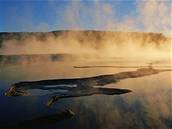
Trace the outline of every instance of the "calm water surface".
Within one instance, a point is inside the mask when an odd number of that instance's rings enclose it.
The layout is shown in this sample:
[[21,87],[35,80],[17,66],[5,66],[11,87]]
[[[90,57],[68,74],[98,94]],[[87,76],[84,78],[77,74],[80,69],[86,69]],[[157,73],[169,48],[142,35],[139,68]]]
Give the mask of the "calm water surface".
[[[16,123],[25,120],[29,120],[37,117],[44,116],[55,113],[64,109],[71,109],[75,114],[75,116],[65,120],[60,121],[52,125],[47,125],[42,128],[48,129],[52,128],[65,129],[131,129],[172,129],[172,72],[165,72],[149,76],[132,79],[126,79],[114,84],[109,84],[104,87],[122,88],[126,88],[132,90],[130,93],[117,96],[117,95],[108,96],[106,95],[95,95],[75,98],[63,99],[60,100],[55,103],[52,108],[45,107],[45,104],[49,97],[48,95],[42,96],[30,96],[26,97],[22,96],[18,97],[10,97],[4,96],[4,92],[10,87],[12,83],[22,81],[63,78],[88,77],[98,75],[117,73],[124,71],[132,71],[137,69],[135,68],[113,68],[109,67],[105,68],[100,68],[96,67],[90,68],[75,68],[72,66],[77,66],[96,65],[121,66],[146,65],[147,61],[136,61],[114,60],[108,60],[103,61],[99,61],[76,62],[47,62],[27,64],[3,65],[0,70],[0,125],[6,125]],[[159,66],[168,66],[170,63],[160,63]]]

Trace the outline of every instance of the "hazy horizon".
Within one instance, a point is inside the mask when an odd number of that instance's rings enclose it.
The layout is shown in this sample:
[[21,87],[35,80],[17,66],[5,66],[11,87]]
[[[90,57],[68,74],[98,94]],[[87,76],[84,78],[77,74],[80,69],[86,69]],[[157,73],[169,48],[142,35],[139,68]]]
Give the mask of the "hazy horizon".
[[172,35],[172,27],[171,22],[172,18],[171,9],[172,2],[169,0],[162,1],[154,0],[140,1],[136,0],[118,1],[110,1],[112,0],[104,1],[89,1],[85,0],[77,1],[74,0],[70,1],[64,1],[62,0],[58,1],[54,0],[36,1],[30,1],[12,0],[14,1],[6,0],[2,0],[0,3],[0,20],[0,32],[37,32],[57,30],[76,30],[74,29],[86,30],[123,31],[149,32],[162,33],[166,35]]

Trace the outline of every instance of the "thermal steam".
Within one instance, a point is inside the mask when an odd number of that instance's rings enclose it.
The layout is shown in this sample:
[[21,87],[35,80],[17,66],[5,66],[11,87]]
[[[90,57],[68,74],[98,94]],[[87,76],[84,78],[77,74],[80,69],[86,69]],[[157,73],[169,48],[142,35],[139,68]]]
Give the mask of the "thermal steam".
[[[58,33],[60,34],[56,36],[54,32],[41,33],[38,35],[34,33],[25,37],[24,38],[24,34],[21,34],[21,39],[15,39],[13,35],[11,38],[3,41],[2,46],[0,49],[0,54],[5,55],[35,54],[54,54],[65,53],[72,54],[80,56],[87,55],[94,57],[122,57],[155,58],[170,58],[171,54],[171,38],[168,38],[161,34],[151,33],[124,32],[117,32],[97,31],[66,31]],[[45,37],[42,39],[40,39],[40,35]]]

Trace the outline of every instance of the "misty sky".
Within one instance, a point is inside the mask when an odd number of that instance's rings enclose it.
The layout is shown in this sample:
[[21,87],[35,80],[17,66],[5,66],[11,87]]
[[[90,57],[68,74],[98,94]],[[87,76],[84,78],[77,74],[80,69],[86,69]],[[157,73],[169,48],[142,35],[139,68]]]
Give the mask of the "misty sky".
[[[52,0],[0,0],[0,32],[9,31],[43,31],[73,29],[83,29],[106,30],[115,30],[138,31],[136,30],[157,32],[161,31],[164,33],[169,33],[171,26],[171,6],[172,2],[168,0],[159,1],[155,0],[149,0],[145,1],[137,0],[111,0],[107,1],[99,0],[95,1],[87,0]],[[165,20],[161,20],[165,18]]]

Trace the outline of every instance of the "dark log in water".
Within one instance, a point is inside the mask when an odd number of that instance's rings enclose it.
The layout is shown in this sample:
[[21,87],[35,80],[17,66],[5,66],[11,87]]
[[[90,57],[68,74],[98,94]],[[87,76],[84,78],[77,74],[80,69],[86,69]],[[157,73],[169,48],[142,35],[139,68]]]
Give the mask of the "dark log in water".
[[100,94],[111,95],[118,95],[128,93],[132,91],[127,89],[123,89],[107,88],[93,88],[78,90],[76,87],[75,89],[68,92],[60,95],[56,95],[52,96],[48,102],[47,101],[47,106],[50,106],[48,107],[52,106],[52,104],[60,99],[64,98],[79,97],[84,96],[88,96],[96,94]]
[[119,66],[115,65],[117,66],[109,65],[99,65],[101,66],[97,65],[98,66],[92,65],[94,66],[72,66],[75,68],[82,68],[80,69],[87,68],[142,68],[149,67],[147,65],[137,66]]
[[[115,83],[121,80],[129,78],[136,78],[140,77],[147,76],[160,73],[160,72],[171,71],[170,69],[161,69],[145,68],[141,68],[143,69],[138,69],[135,71],[122,72],[114,74],[102,75],[92,77],[82,78],[78,78],[62,79],[46,80],[22,82],[17,83],[13,84],[11,88],[7,91],[5,93],[6,96],[26,96],[28,95],[27,92],[28,89],[32,89],[51,90],[56,90],[60,89],[69,90],[73,89],[73,87],[63,86],[60,85],[76,85],[77,89],[86,89],[95,86],[103,86],[108,84]],[[51,86],[52,85],[54,86]]]
[[[88,65],[90,66],[73,66],[74,68],[83,69],[97,68],[138,68],[136,69],[143,68],[147,68],[152,66],[144,65],[139,65],[141,66],[137,65],[129,66],[125,66],[111,65],[98,65],[96,66],[92,65],[94,66]],[[167,65],[165,66],[153,65],[155,66],[153,67],[164,68],[170,68],[172,67]]]

